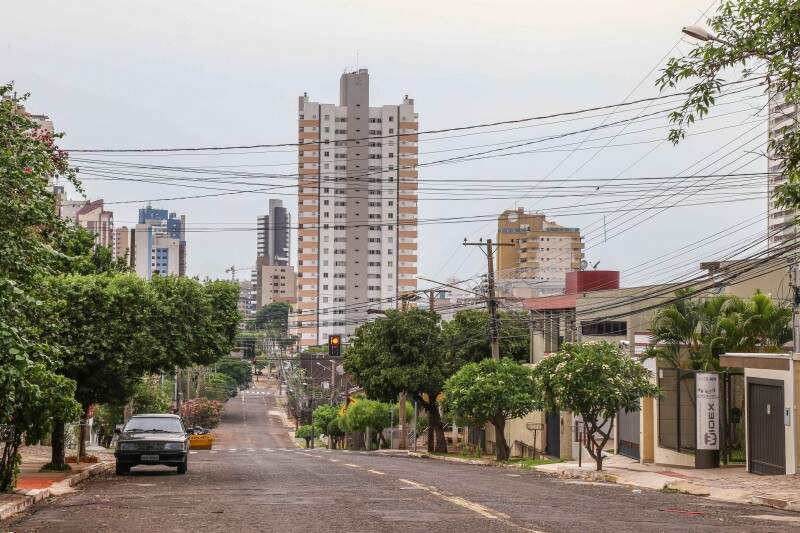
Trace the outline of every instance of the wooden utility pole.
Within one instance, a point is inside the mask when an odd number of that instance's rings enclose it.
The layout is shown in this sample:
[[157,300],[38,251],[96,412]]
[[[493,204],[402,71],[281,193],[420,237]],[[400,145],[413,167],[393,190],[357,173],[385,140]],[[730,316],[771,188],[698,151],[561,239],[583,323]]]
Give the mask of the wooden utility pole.
[[497,316],[497,301],[495,292],[494,259],[494,248],[502,246],[514,246],[514,243],[493,243],[492,239],[488,239],[484,243],[482,239],[478,242],[468,242],[465,238],[463,246],[479,246],[485,252],[487,259],[487,272],[488,298],[487,302],[490,318],[490,325],[491,353],[493,359],[499,359],[499,326]]

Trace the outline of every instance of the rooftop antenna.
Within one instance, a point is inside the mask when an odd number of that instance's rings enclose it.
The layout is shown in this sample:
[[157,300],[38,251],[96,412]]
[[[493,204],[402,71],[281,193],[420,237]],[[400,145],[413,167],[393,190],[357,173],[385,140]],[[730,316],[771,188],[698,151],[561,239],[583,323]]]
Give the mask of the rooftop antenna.
[[356,71],[360,70],[359,69],[359,51],[357,48],[356,53]]

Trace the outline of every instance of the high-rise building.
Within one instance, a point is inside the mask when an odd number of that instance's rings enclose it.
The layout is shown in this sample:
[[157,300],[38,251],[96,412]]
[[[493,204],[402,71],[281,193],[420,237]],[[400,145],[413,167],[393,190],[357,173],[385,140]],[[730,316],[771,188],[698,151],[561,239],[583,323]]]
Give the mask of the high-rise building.
[[302,346],[326,343],[330,334],[350,335],[367,317],[366,309],[395,307],[401,294],[417,290],[417,148],[418,117],[414,110],[414,101],[406,96],[399,104],[370,107],[368,70],[362,69],[341,75],[339,105],[314,102],[305,94],[299,98],[298,121],[299,131],[298,258],[296,328]]
[[256,265],[253,271],[251,282],[253,287],[251,304],[254,310],[274,302],[284,302],[293,304],[296,302],[295,269],[289,265],[290,259],[290,215],[280,199],[270,199],[268,213],[258,217],[258,235]]
[[[768,155],[768,220],[769,242],[771,246],[779,246],[786,241],[795,237],[797,233],[797,226],[794,221],[798,213],[796,209],[788,209],[778,206],[773,195],[775,188],[786,181],[785,169],[783,161],[776,159],[774,151],[769,148]],[[768,137],[770,141],[782,139],[787,130],[797,127],[800,113],[796,104],[786,102],[784,93],[775,93],[770,96],[769,103],[769,116]]]
[[114,256],[117,258],[125,258],[130,265],[132,252],[131,247],[131,230],[126,226],[115,229],[114,234],[115,247],[114,248]]
[[186,272],[186,242],[185,237],[186,221],[184,215],[179,216],[162,209],[155,209],[150,206],[139,210],[139,223],[135,226],[132,253],[134,261],[134,267],[138,275],[148,280],[154,275],[173,275],[184,276]]
[[269,199],[269,205],[268,214],[258,217],[258,232],[257,257],[266,257],[269,264],[274,265],[288,265],[290,261],[290,215],[280,199]]
[[540,213],[526,213],[522,207],[515,210],[506,210],[498,218],[497,243],[512,243],[514,246],[499,246],[496,251],[496,284],[500,292],[519,297],[534,297],[564,293],[566,272],[580,270],[583,257],[583,245],[579,228],[564,227],[546,219],[545,215]]
[[262,257],[257,260],[256,272],[257,278],[255,295],[253,306],[255,310],[275,302],[282,302],[294,305],[296,302],[296,275],[294,267],[290,265],[273,265],[265,262]]
[[114,234],[113,213],[104,209],[104,201],[101,199],[96,201],[82,200],[61,200],[58,205],[59,215],[65,219],[71,220],[91,233],[95,236],[95,241],[98,245],[108,247],[114,249]]

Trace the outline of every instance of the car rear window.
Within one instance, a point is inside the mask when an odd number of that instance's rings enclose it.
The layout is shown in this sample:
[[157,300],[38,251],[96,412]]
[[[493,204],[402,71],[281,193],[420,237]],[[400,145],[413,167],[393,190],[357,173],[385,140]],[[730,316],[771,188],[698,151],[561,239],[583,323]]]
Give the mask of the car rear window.
[[129,420],[124,429],[126,431],[138,431],[157,430],[173,432],[182,432],[183,429],[179,420],[175,418],[161,417],[134,417]]

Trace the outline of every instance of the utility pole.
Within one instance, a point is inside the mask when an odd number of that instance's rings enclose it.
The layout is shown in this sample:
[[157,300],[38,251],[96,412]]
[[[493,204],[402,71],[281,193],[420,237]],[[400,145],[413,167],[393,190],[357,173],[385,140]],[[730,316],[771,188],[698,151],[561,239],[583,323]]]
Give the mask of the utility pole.
[[492,239],[488,239],[484,243],[482,238],[477,242],[467,242],[465,237],[463,246],[476,246],[480,247],[487,257],[487,271],[488,297],[487,303],[490,317],[490,325],[491,353],[493,359],[499,359],[499,326],[497,316],[497,301],[495,293],[494,258],[494,251],[495,247],[506,246],[514,246],[514,243],[493,243]]

